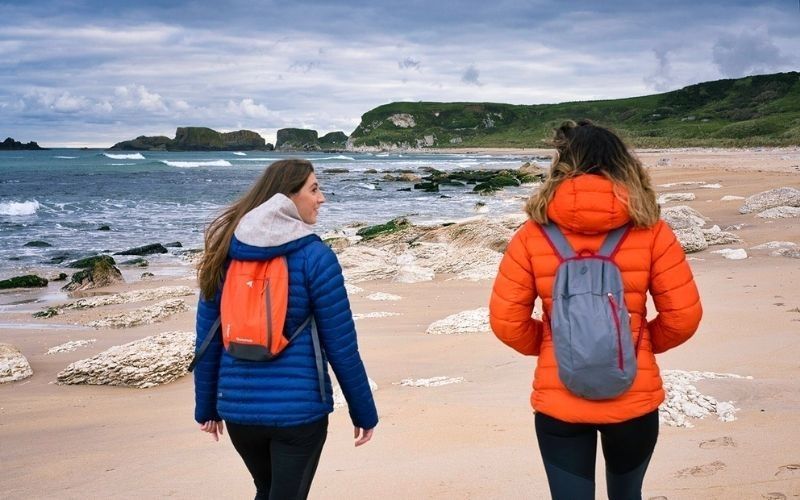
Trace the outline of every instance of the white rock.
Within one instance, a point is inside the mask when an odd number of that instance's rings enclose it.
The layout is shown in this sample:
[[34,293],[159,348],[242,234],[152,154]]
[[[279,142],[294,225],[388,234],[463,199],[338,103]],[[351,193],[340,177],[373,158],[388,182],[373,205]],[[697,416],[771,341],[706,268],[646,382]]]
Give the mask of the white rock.
[[435,387],[457,383],[461,383],[465,380],[464,377],[456,377],[439,376],[435,377],[418,379],[404,379],[399,382],[399,385],[410,387]]
[[723,186],[722,185],[718,183],[714,183],[712,184],[703,184],[699,186],[700,188],[707,189],[719,189]]
[[720,229],[718,225],[714,225],[709,229],[701,229],[704,237],[709,245],[722,245],[740,242],[740,238],[734,234],[729,232],[725,232]]
[[683,182],[679,182],[663,184],[657,185],[660,187],[668,188],[677,186],[700,185],[705,184],[705,182],[701,181],[681,181]]
[[195,294],[195,290],[187,286],[165,286],[152,289],[137,290],[115,294],[85,298],[59,306],[58,309],[82,309],[93,308],[108,305],[172,298],[191,295]]
[[723,374],[708,372],[673,370],[665,370],[661,373],[666,394],[665,400],[659,408],[659,418],[662,424],[680,427],[694,427],[689,418],[701,419],[709,415],[716,415],[719,420],[726,422],[734,421],[736,409],[732,402],[719,402],[713,397],[701,394],[692,383],[704,379],[732,378],[737,379],[752,379],[752,377],[745,377],[733,374]]
[[772,241],[751,247],[752,250],[762,250],[771,249],[769,250],[775,249],[795,247],[798,245],[794,242],[784,241]]
[[489,312],[487,307],[483,307],[472,310],[463,311],[446,317],[431,324],[426,330],[426,334],[459,334],[484,333],[490,331],[489,318]]
[[169,299],[150,306],[139,308],[128,312],[108,316],[96,321],[89,322],[88,325],[97,328],[125,328],[158,322],[172,315],[188,310],[188,308],[183,299]]
[[701,251],[708,248],[708,242],[702,229],[697,226],[691,226],[679,229],[674,229],[674,232],[685,253],[691,253]]
[[763,211],[771,208],[783,206],[796,207],[800,207],[800,190],[790,187],[781,187],[774,189],[765,191],[749,197],[745,200],[745,204],[739,209],[740,214],[744,214]]
[[725,258],[731,260],[743,260],[749,258],[745,250],[741,248],[736,249],[724,249],[714,250],[710,253],[720,254]]
[[397,273],[394,278],[395,281],[402,283],[415,283],[433,280],[435,273],[433,269],[428,268],[418,265],[416,257],[411,252],[407,252],[397,257]]
[[[347,406],[347,402],[340,387],[337,383],[333,385],[333,404],[334,408],[341,408]],[[368,378],[368,382],[371,392],[378,390],[378,385],[370,378]]]
[[353,285],[349,283],[345,283],[345,288],[348,295],[355,295],[363,292],[365,290],[364,289],[355,285]]
[[721,198],[720,201],[733,201],[745,199],[744,197],[740,196],[730,195],[726,195]]
[[800,247],[793,247],[789,248],[785,248],[779,249],[775,251],[770,254],[772,256],[780,256],[792,258],[800,258]]
[[353,314],[353,320],[356,321],[361,319],[378,318],[382,318],[386,317],[397,316],[401,314],[394,312],[384,312],[380,312],[360,313]]
[[400,128],[413,128],[416,124],[414,118],[411,114],[405,113],[392,114],[388,119],[396,126]]
[[347,281],[351,283],[356,283],[365,281],[391,278],[397,273],[397,267],[394,263],[390,264],[390,262],[395,260],[393,255],[387,251],[381,249],[360,245],[356,245],[343,249],[338,257]]
[[661,218],[667,222],[673,230],[683,229],[691,227],[701,227],[705,225],[707,220],[704,216],[695,210],[685,205],[664,208],[661,212]]
[[771,219],[786,218],[791,218],[795,217],[800,216],[800,207],[780,206],[781,207],[776,207],[765,210],[757,214],[756,217],[763,218]]
[[659,205],[674,201],[692,201],[696,199],[696,195],[693,193],[666,193],[660,195],[657,200],[657,202]]
[[402,299],[402,297],[397,295],[386,293],[381,292],[377,292],[366,296],[367,300],[380,301],[397,301]]
[[58,353],[75,351],[77,348],[86,346],[96,342],[96,339],[90,339],[84,340],[70,341],[53,347],[48,350],[46,354],[50,355]]
[[15,346],[5,343],[0,343],[0,384],[22,380],[33,375],[33,371],[27,359]]
[[171,382],[186,374],[188,365],[194,354],[195,332],[170,331],[151,336],[119,346],[115,346],[92,357],[71,364],[57,375],[57,383],[64,384],[108,385],[142,388],[147,388]]

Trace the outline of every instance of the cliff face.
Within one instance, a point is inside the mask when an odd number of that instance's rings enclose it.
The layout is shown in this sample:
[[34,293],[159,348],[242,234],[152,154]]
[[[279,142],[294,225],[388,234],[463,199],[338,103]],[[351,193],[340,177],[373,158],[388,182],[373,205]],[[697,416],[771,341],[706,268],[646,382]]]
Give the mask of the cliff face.
[[275,148],[281,150],[289,150],[312,151],[320,149],[318,142],[318,135],[317,131],[313,130],[293,128],[285,128],[277,131]]
[[176,131],[176,136],[174,140],[164,136],[141,136],[129,141],[123,141],[112,146],[112,150],[152,151],[228,151],[251,150],[272,150],[272,145],[267,143],[260,135],[253,131],[245,130],[225,133],[221,133],[207,127],[179,127]]
[[41,148],[36,142],[32,141],[24,144],[9,137],[2,142],[0,142],[0,150],[41,150],[47,148]]

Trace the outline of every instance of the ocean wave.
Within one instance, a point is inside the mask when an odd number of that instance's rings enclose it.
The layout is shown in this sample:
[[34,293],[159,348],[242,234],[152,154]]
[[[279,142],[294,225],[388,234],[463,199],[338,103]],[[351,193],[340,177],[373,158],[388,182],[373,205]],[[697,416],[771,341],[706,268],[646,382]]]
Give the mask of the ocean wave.
[[233,160],[236,161],[253,161],[270,162],[279,160],[279,158],[237,158]]
[[119,160],[126,160],[137,159],[142,160],[146,158],[140,153],[128,154],[119,154],[103,153],[103,155],[109,158]]
[[33,201],[17,202],[4,202],[0,203],[0,215],[9,215],[13,216],[26,215],[33,215],[41,206],[37,200],[31,200]]
[[208,167],[208,166],[223,167],[230,167],[233,165],[231,163],[225,160],[196,161],[173,161],[161,160],[161,163],[174,167],[183,168]]
[[231,154],[238,156],[246,156],[246,153],[242,152],[234,152]]
[[356,160],[352,157],[341,155],[337,155],[339,156],[335,156],[318,158],[313,159],[314,161],[331,160],[339,160],[354,161]]
[[75,159],[79,157],[74,156],[54,156],[54,158],[59,159]]

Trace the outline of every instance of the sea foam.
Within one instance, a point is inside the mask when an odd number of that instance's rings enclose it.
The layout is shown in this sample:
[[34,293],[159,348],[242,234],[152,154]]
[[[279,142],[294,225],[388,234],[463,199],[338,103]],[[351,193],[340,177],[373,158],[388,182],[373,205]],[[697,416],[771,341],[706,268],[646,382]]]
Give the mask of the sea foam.
[[206,167],[210,166],[215,167],[230,167],[233,165],[231,163],[225,160],[197,161],[171,161],[161,160],[161,162],[169,166],[181,168],[187,168]]
[[119,154],[103,153],[103,155],[109,158],[119,160],[131,160],[133,159],[142,160],[146,158],[140,153],[128,154]]
[[4,202],[0,203],[0,215],[9,215],[13,216],[24,215],[34,215],[41,205],[37,200],[31,200],[33,201],[17,202]]

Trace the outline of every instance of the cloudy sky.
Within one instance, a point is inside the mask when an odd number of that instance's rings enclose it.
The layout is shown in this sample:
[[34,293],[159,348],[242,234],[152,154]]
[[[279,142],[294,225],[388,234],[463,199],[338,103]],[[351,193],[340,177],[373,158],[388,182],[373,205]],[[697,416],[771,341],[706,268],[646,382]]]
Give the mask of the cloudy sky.
[[207,126],[223,131],[251,128],[273,143],[277,129],[287,127],[315,128],[320,134],[341,129],[349,135],[369,108],[393,101],[481,101],[531,104],[647,95],[704,81],[800,69],[800,6],[797,1],[675,0],[670,1],[418,0],[271,0],[159,1],[145,0],[0,0],[0,140],[7,136],[48,146],[105,146],[140,135],[174,135],[176,126]]

